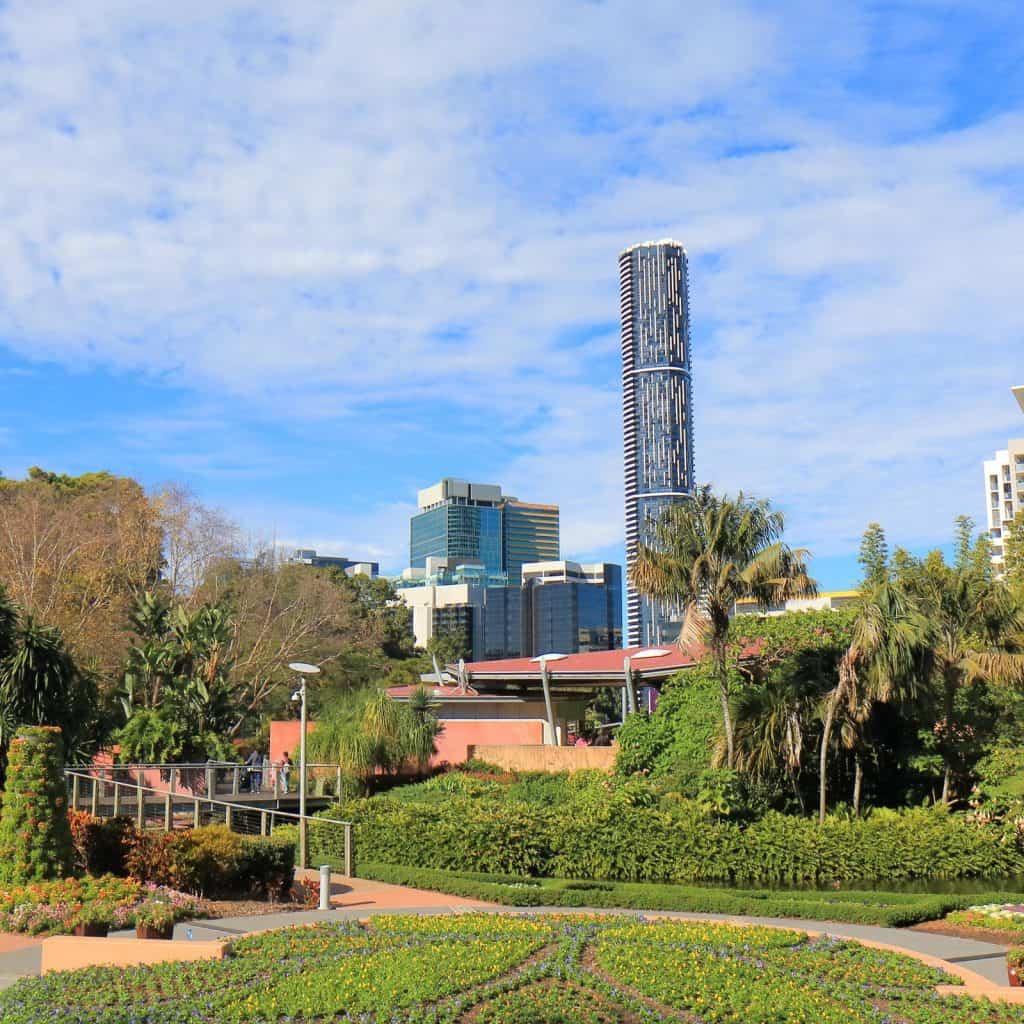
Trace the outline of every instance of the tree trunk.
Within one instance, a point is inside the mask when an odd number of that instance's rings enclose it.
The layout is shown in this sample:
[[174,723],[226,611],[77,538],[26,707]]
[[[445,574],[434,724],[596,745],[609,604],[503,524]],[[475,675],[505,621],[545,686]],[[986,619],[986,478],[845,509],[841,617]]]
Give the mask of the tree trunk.
[[790,770],[789,773],[793,791],[802,815],[806,811],[805,801],[799,786],[798,779],[795,771]]
[[854,814],[859,816],[860,811],[861,795],[863,775],[863,764],[859,753],[855,753],[854,758],[855,774],[854,778],[853,799],[853,806]]
[[955,711],[955,698],[956,686],[955,681],[947,670],[944,681],[944,701],[945,729],[944,756],[945,768],[942,795],[942,803],[947,804],[952,800],[951,785],[954,735],[953,718]]
[[835,713],[835,705],[831,699],[828,705],[824,723],[820,749],[819,762],[820,779],[819,784],[819,822],[823,824],[826,816],[827,786],[827,771],[828,749]]
[[715,662],[719,678],[721,703],[727,755],[726,760],[726,767],[731,770],[734,765],[734,733],[729,704],[730,694],[730,687],[725,642],[715,644]]

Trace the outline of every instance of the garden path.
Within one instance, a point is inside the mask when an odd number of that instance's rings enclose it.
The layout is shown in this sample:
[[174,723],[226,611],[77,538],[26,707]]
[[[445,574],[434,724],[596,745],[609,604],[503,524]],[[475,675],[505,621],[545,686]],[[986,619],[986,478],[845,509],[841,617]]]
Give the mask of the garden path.
[[[181,941],[236,937],[243,934],[327,920],[359,919],[381,913],[442,914],[478,909],[498,913],[586,913],[635,915],[638,911],[555,907],[512,908],[395,885],[334,875],[332,881],[331,911],[291,911],[178,924],[173,937]],[[879,944],[934,957],[983,976],[995,985],[1006,986],[1005,947],[978,941],[904,929],[775,918],[759,918],[673,912],[647,912],[650,917],[762,924],[812,931]],[[40,957],[38,943],[12,949],[0,943],[0,989],[21,977],[39,974]]]

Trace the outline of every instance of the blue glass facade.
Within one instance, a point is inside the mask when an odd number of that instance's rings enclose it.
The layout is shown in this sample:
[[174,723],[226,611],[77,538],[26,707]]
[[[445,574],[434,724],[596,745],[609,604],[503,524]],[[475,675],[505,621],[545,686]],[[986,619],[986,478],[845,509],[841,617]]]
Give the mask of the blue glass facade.
[[410,526],[410,567],[424,568],[427,557],[450,558],[481,562],[487,571],[496,574],[503,572],[502,525],[502,510],[498,508],[465,504],[449,503],[421,512],[412,518]]
[[603,650],[614,650],[622,647],[621,570],[618,565],[604,564],[602,583],[578,578],[569,578],[556,582],[526,581],[523,591],[523,654],[531,657],[553,653],[569,654]]
[[[687,254],[679,242],[665,241],[629,247],[619,257],[623,387],[627,571],[632,565],[648,524],[664,508],[691,493],[693,488],[693,453],[688,276]],[[642,598],[630,588],[627,592],[627,612],[630,643],[644,645],[670,642],[678,634],[680,610]]]

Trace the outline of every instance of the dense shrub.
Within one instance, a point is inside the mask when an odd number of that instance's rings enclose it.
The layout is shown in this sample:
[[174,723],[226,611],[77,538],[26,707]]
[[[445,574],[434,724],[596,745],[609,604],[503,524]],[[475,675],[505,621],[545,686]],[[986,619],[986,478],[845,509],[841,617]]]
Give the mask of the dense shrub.
[[[773,812],[749,823],[726,820],[704,813],[698,804],[687,800],[662,808],[647,807],[651,790],[636,782],[624,786],[582,788],[574,801],[557,807],[529,805],[521,801],[451,797],[443,804],[415,804],[384,797],[352,802],[330,809],[324,815],[355,821],[355,851],[359,861],[470,871],[618,881],[682,883],[700,881],[763,883],[818,883],[920,878],[1000,877],[1024,873],[1024,857],[1012,829],[968,820],[942,808],[876,812],[865,818],[833,816],[822,827],[810,819]],[[315,861],[341,866],[343,831],[326,823],[310,831],[310,849]]]
[[26,727],[19,731],[9,747],[6,784],[0,820],[0,883],[20,883],[62,878],[72,873],[73,849],[67,813],[67,799],[63,771],[63,750],[60,729],[52,727]]
[[287,835],[281,836],[275,835],[267,838],[243,837],[238,866],[238,885],[241,890],[271,899],[282,899],[288,894],[294,881],[296,860],[296,848],[294,840]]
[[229,895],[242,889],[240,870],[242,863],[243,839],[224,825],[210,825],[177,835],[172,856],[177,886],[184,890],[202,895]]
[[[87,835],[94,831],[108,838],[118,835],[121,839],[120,857],[122,872],[141,882],[170,887],[205,896],[249,895],[278,898],[288,892],[294,879],[296,837],[281,828],[271,837],[243,836],[230,832],[223,824],[170,833],[137,831],[129,820],[117,819],[101,822],[86,815],[76,815],[75,833]],[[110,852],[111,859],[116,859],[118,853]]]
[[699,785],[699,775],[709,767],[710,754],[721,731],[721,711],[717,680],[709,670],[702,666],[675,677],[666,684],[653,715],[630,715],[616,734],[619,749],[616,759],[616,771],[623,776],[641,772],[655,778],[670,779],[674,789],[686,796],[695,796]]
[[78,872],[93,875],[109,874],[122,876],[128,873],[127,860],[130,844],[135,834],[135,826],[129,818],[121,817],[106,819],[94,817],[86,812],[69,810],[69,818],[75,857],[75,867]]

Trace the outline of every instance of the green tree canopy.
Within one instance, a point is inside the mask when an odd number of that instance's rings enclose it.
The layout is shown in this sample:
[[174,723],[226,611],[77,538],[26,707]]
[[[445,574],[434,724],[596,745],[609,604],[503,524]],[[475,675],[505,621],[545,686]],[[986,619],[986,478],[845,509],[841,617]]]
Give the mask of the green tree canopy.
[[806,568],[807,552],[791,548],[783,542],[784,516],[767,502],[739,494],[734,498],[716,495],[705,485],[680,502],[666,507],[659,519],[648,524],[648,541],[641,545],[631,571],[631,584],[644,596],[686,607],[680,643],[704,643],[717,670],[726,747],[726,768],[734,767],[734,733],[730,707],[731,689],[727,657],[729,621],[737,600],[753,598],[764,606],[817,592]]

